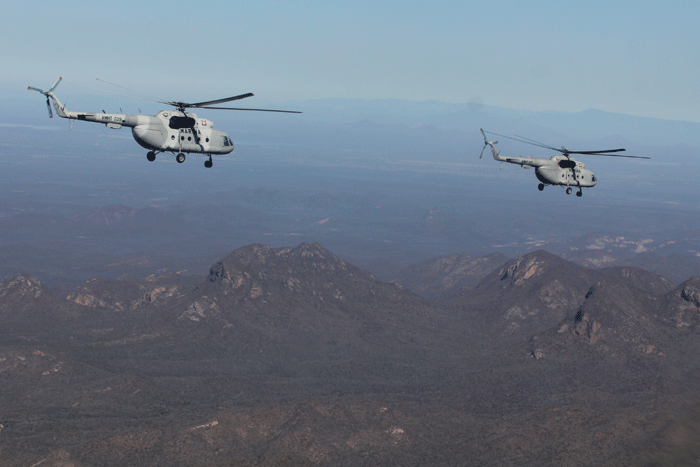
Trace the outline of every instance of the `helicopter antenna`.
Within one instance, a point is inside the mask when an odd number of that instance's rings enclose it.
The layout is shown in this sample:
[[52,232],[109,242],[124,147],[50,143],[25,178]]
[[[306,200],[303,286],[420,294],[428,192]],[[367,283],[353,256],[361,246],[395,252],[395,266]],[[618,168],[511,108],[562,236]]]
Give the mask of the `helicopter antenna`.
[[189,103],[181,101],[168,101],[154,97],[145,95],[133,90],[120,85],[96,78],[96,80],[125,90],[136,95],[121,93],[104,89],[98,89],[86,86],[74,84],[72,85],[128,97],[141,99],[172,106],[184,113],[186,109],[191,108],[217,109],[220,110],[236,110],[249,111],[270,112],[297,113],[303,113],[298,111],[277,110],[267,109],[238,108],[218,107],[214,107],[213,105],[242,99],[254,96],[254,93],[247,93],[226,98],[194,103]]

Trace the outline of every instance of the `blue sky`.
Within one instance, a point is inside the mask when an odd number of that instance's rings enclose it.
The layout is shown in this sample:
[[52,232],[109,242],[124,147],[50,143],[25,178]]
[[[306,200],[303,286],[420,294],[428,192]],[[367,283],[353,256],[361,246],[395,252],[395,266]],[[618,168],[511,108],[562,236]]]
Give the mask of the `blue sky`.
[[[0,17],[0,35],[3,45],[0,97],[37,98],[25,91],[27,85],[48,87],[59,74],[68,82],[98,87],[97,77],[152,95],[173,100],[205,100],[246,92],[256,93],[255,104],[324,98],[437,100],[458,103],[472,101],[516,109],[577,111],[593,108],[635,115],[700,122],[700,94],[697,87],[700,74],[700,2],[596,1],[592,2],[552,1],[431,2],[389,1],[322,2],[148,1],[74,1],[69,2],[49,1],[5,2]],[[59,91],[77,93],[63,84]]]

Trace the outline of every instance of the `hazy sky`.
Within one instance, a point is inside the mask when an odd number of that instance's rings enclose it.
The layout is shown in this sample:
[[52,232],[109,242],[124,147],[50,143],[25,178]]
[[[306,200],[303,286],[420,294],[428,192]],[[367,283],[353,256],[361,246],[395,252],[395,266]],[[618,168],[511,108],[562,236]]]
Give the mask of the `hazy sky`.
[[508,1],[464,2],[358,1],[352,2],[310,1],[279,2],[191,1],[72,1],[4,2],[0,19],[0,36],[3,46],[0,97],[28,97],[26,86],[48,87],[59,74],[67,81],[98,87],[97,77],[167,99],[180,100],[212,99],[250,91],[258,95],[255,104],[319,98],[390,98],[455,102],[473,101],[515,109],[576,111],[592,108],[636,115],[700,122],[700,94],[697,87],[700,74],[700,1]]

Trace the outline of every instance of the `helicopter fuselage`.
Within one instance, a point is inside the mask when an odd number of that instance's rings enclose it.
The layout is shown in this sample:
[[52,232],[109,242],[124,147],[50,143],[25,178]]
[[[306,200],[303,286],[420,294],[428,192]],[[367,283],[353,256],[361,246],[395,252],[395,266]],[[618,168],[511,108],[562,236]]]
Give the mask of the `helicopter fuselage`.
[[524,168],[529,168],[534,167],[536,176],[539,181],[546,185],[552,185],[570,187],[594,187],[597,182],[595,175],[590,170],[586,169],[584,163],[576,160],[570,156],[553,156],[549,159],[539,158],[507,157],[502,157],[494,148],[494,159],[503,162],[507,162],[520,165]]
[[206,119],[197,118],[196,114],[177,110],[160,112],[155,116],[97,113],[69,111],[52,95],[54,107],[60,117],[82,121],[105,124],[108,128],[117,129],[124,127],[130,127],[134,138],[138,144],[147,149],[166,152],[215,154],[227,154],[233,151],[234,147],[232,142],[227,133],[213,129],[213,122]]
[[551,185],[581,187],[595,187],[597,180],[593,172],[585,168],[585,164],[570,157],[562,156],[554,156],[550,159],[540,159],[550,162],[536,167],[535,172],[537,179],[544,184]]

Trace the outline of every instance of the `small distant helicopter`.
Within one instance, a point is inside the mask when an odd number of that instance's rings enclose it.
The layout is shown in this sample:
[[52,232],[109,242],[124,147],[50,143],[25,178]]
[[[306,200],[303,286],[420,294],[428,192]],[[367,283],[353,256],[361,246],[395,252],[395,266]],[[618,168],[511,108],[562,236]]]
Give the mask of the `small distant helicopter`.
[[123,126],[130,127],[134,138],[138,144],[149,150],[146,157],[150,161],[155,161],[156,153],[167,152],[173,154],[178,163],[183,163],[186,158],[185,153],[201,153],[210,157],[204,163],[205,168],[212,168],[212,154],[221,155],[231,153],[235,147],[227,133],[213,129],[213,122],[206,119],[198,118],[196,114],[184,111],[189,108],[294,113],[302,113],[297,111],[220,107],[211,107],[214,105],[251,97],[255,94],[248,93],[226,98],[196,103],[165,101],[149,98],[144,99],[175,107],[176,110],[160,112],[154,116],[86,112],[68,111],[53,93],[63,78],[59,77],[47,92],[30,86],[28,90],[43,94],[45,97],[50,119],[53,116],[49,99],[53,100],[53,106],[60,117],[81,121],[101,123],[112,129],[118,129]]
[[[573,188],[578,188],[576,195],[582,197],[582,187],[593,188],[598,181],[592,171],[585,169],[585,164],[570,157],[571,154],[594,155],[601,156],[635,158],[640,159],[651,159],[647,157],[615,154],[610,153],[625,151],[625,148],[595,151],[571,151],[564,147],[559,149],[521,136],[511,137],[491,132],[485,132],[480,129],[485,143],[480,156],[480,160],[487,146],[491,147],[493,158],[498,161],[517,164],[526,169],[534,167],[536,176],[539,181],[538,187],[539,191],[543,191],[546,185],[560,186],[565,187],[566,194],[572,194]],[[499,141],[488,141],[485,133],[487,133],[520,142],[559,152],[563,155],[554,155],[549,159],[540,158],[504,157],[496,150],[495,145]]]

